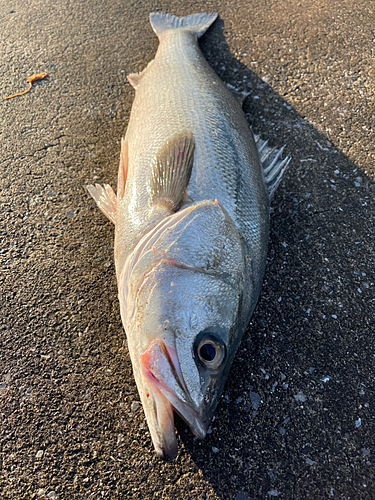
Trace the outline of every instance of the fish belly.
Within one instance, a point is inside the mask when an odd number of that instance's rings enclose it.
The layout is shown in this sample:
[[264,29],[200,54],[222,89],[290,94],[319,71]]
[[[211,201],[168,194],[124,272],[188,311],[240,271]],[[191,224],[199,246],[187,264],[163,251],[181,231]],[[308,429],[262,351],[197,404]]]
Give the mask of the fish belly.
[[231,217],[244,241],[244,251],[251,260],[252,271],[262,277],[267,247],[269,223],[268,199],[254,139],[238,100],[226,87],[210,67],[200,50],[195,36],[182,30],[167,32],[161,40],[156,56],[143,73],[138,86],[125,139],[128,144],[129,164],[125,195],[122,201],[118,201],[116,229],[117,267],[121,268],[127,256],[139,239],[140,235],[145,233],[152,222],[152,217],[150,213],[148,183],[153,159],[164,143],[180,132],[189,131],[193,133],[195,141],[195,157],[188,192],[192,203],[204,200],[217,199]]

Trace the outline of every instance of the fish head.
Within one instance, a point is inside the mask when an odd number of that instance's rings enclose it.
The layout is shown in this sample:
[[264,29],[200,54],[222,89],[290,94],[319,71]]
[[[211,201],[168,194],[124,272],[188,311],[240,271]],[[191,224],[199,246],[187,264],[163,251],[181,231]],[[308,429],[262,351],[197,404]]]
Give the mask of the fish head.
[[122,318],[126,332],[135,378],[156,451],[162,458],[171,459],[178,453],[173,417],[174,410],[184,419],[197,437],[204,438],[221,394],[233,358],[244,329],[239,328],[240,320],[244,270],[244,260],[240,238],[234,223],[217,201],[206,201],[181,210],[160,223],[142,239],[127,260],[119,280],[119,293]]

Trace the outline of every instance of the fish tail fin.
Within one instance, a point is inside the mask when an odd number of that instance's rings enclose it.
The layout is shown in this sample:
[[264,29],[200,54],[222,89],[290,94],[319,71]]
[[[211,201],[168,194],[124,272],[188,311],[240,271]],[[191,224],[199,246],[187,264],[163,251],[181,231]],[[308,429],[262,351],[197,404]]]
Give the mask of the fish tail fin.
[[200,13],[194,14],[181,18],[168,13],[150,13],[150,22],[153,29],[159,38],[165,30],[174,30],[183,29],[194,33],[198,38],[202,36],[216,19],[218,14],[216,13]]

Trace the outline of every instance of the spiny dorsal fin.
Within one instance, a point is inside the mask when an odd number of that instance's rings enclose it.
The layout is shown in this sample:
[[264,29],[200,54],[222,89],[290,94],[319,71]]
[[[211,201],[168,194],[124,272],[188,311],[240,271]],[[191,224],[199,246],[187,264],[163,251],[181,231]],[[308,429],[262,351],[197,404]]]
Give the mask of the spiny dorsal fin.
[[109,185],[105,184],[102,186],[98,184],[85,186],[89,193],[93,198],[97,204],[98,207],[107,218],[115,224],[116,222],[116,196],[112,189]]
[[150,197],[149,201],[150,205],[160,205],[175,213],[180,207],[183,201],[187,187],[189,183],[194,161],[195,142],[194,137],[191,131],[185,130],[178,133],[169,140],[164,143],[155,157],[152,164],[151,174],[148,185]]
[[264,141],[258,136],[254,136],[255,141],[258,151],[260,162],[263,169],[264,177],[269,197],[270,201],[271,200],[291,159],[289,155],[283,160],[282,159],[283,147],[279,149],[268,147],[268,141]]

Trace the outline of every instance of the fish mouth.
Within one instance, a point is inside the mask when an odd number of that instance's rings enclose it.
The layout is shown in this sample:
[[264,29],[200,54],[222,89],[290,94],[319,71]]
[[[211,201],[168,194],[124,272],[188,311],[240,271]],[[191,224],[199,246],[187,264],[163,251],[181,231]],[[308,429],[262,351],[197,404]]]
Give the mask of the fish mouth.
[[183,380],[175,348],[168,345],[161,339],[155,339],[141,356],[141,364],[142,372],[149,384],[156,407],[156,417],[160,438],[155,450],[164,460],[172,460],[177,454],[177,444],[174,427],[173,410],[181,416],[189,426],[194,435],[201,439],[205,437],[209,423],[199,412],[191,398]]

